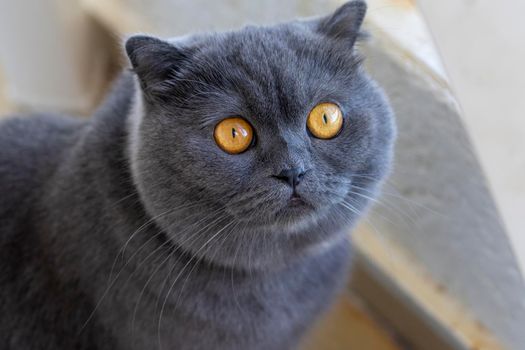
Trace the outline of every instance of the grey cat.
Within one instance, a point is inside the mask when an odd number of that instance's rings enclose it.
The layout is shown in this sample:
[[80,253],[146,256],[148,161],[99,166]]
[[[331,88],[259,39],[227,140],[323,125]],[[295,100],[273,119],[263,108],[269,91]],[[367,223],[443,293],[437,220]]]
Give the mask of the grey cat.
[[[8,118],[0,123],[0,349],[293,349],[343,285],[348,272],[350,249],[346,234],[363,212],[389,169],[395,132],[392,112],[381,89],[366,75],[354,47],[366,9],[364,1],[351,1],[328,17],[292,22],[269,27],[247,27],[238,31],[194,36],[168,41],[146,36],[133,36],[124,44],[133,69],[122,74],[108,98],[89,120],[53,115]],[[320,137],[309,123],[313,110],[321,103],[331,103],[338,129],[327,138]],[[220,122],[235,115],[240,118],[252,134],[239,134],[243,129],[226,129],[226,136],[215,135]],[[244,144],[245,149],[234,154],[218,144],[222,136]]]

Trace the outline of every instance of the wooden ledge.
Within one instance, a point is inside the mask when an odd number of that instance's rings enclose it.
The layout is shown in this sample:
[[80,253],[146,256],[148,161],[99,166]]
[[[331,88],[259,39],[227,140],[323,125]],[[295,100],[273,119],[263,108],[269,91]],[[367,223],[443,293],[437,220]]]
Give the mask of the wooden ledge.
[[410,343],[417,349],[432,350],[500,350],[504,349],[481,323],[472,318],[468,311],[447,293],[446,287],[439,285],[414,261],[394,244],[365,227],[361,227],[355,232],[354,239],[357,254],[355,269],[350,287],[365,301],[376,314],[380,315]]

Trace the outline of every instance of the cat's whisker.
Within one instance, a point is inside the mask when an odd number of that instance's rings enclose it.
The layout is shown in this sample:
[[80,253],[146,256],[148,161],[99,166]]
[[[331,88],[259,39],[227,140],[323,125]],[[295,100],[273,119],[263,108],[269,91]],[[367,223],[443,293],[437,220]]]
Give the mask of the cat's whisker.
[[[115,259],[112,265],[110,272],[108,281],[108,285],[106,289],[97,303],[92,313],[84,325],[81,330],[85,327],[96,311],[105,297],[106,295],[116,282],[125,268],[134,257],[140,252],[142,248],[156,237],[162,233],[162,230],[156,234],[152,236],[136,250],[124,264],[112,281],[111,280],[115,267],[119,257],[126,249],[126,245],[120,250]],[[185,205],[175,208],[173,208],[149,220],[133,233],[127,241],[126,244],[130,242],[134,235],[138,233],[141,230],[154,223],[154,220],[163,216],[174,213],[179,210],[185,207],[187,208],[203,203],[204,201],[196,203],[192,203],[191,205]]]
[[[361,214],[357,209],[350,204],[346,202],[345,201],[343,207],[344,207],[350,210],[350,211],[358,216],[362,215]],[[374,224],[366,217],[362,217],[361,220],[363,220],[373,228],[375,232],[379,235],[381,235],[381,234]]]
[[[135,256],[139,253],[142,247],[159,235],[163,231],[161,231],[149,238],[140,248],[135,251],[129,259],[125,262],[123,266],[112,280],[110,283],[110,281],[117,262],[120,254],[125,251],[125,247],[118,253],[112,265],[110,272],[108,281],[108,285],[95,305],[93,310],[85,322],[79,330],[79,334],[81,333],[93,317],[112,287],[113,287],[126,267],[133,258]],[[153,220],[171,212],[172,213],[181,208],[175,208],[175,209],[168,211],[158,215],[153,219],[148,220],[148,226],[154,222]],[[133,233],[135,234],[141,229],[146,228],[144,223],[138,230]],[[129,243],[132,237],[130,237],[126,243]],[[156,248],[159,249],[160,247]]]
[[[433,214],[439,215],[440,216],[446,218],[446,215],[443,214],[430,207],[411,199],[406,197],[399,193],[393,193],[388,191],[382,190],[379,192],[384,196],[389,196],[393,198],[401,200],[406,202],[410,205],[411,209],[415,210],[414,206],[427,210]],[[364,188],[356,185],[352,185],[353,187],[366,192],[372,193],[374,192]]]
[[[390,178],[381,178],[379,175],[375,174],[356,173],[350,175],[352,179],[353,178],[368,180],[371,182],[376,183],[376,184],[381,183],[383,187],[387,187],[391,188],[397,193],[400,195],[401,192],[397,186],[399,186]],[[389,193],[388,190],[387,193]]]
[[162,316],[170,294],[172,290],[179,278],[195,257],[213,240],[225,229],[236,221],[231,221],[224,226],[209,238],[196,252],[192,254],[192,256],[189,261],[185,264],[179,273],[175,278],[168,291],[162,305],[160,313],[157,328],[158,326],[158,341],[159,349],[163,348],[162,347],[161,340],[161,334]]
[[[109,276],[110,280],[112,276],[117,263],[120,256],[123,258],[128,245],[133,239],[133,238],[143,230],[150,226],[154,224],[156,220],[165,216],[173,214],[182,209],[187,209],[192,207],[197,206],[205,202],[206,201],[199,201],[201,202],[187,204],[174,208],[172,208],[148,220],[132,233],[121,249],[119,251],[113,262],[110,272]],[[132,259],[138,252],[138,250],[136,250],[129,259]],[[153,235],[148,241],[154,238]]]
[[[361,220],[369,226],[374,231],[375,235],[378,239],[382,240],[385,245],[385,247],[389,248],[389,245],[387,241],[386,235],[381,232],[373,223],[370,219],[366,217],[362,217]],[[388,248],[387,250],[390,259],[393,260],[394,258],[391,254],[390,250]]]
[[[195,262],[194,265],[188,273],[183,283],[180,291],[176,301],[174,305],[177,306],[187,283],[192,273],[201,262],[203,259],[203,257],[199,257]],[[222,247],[223,245],[230,236],[232,232],[236,229],[239,223],[239,221],[235,221],[237,222],[231,227],[230,228],[228,232],[220,242],[219,241],[219,246]],[[209,262],[213,263],[216,255],[217,254],[219,249],[216,249],[212,256],[210,256],[209,261]],[[207,254],[213,246],[211,243],[210,245],[202,255],[203,256]],[[216,243],[219,240],[215,240]]]
[[[199,229],[181,243],[179,245],[178,250],[184,244],[188,243],[189,244],[193,244],[198,237],[203,233],[207,233],[210,228],[214,225],[225,219],[225,216],[219,216],[213,220],[209,222],[203,227]],[[160,294],[164,288],[169,278],[176,267],[178,262],[180,261],[181,257],[180,257],[174,262],[172,267],[164,279],[163,283],[159,290],[159,297],[156,303],[158,307],[160,304]],[[214,216],[219,214],[224,213],[224,209],[219,209],[204,218],[207,219],[211,216]],[[205,220],[200,220],[201,222]]]
[[[344,199],[348,205],[348,200],[352,200],[356,201],[355,205],[359,206],[363,203],[359,203],[356,198],[352,198],[351,196],[358,196],[372,203],[376,204],[385,208],[397,215],[404,220],[409,220],[410,225],[415,223],[412,217],[405,213],[393,207],[393,206],[383,202],[377,198],[371,196],[377,193],[370,190],[371,194],[370,196],[360,193],[356,191],[349,191]],[[393,225],[398,225],[395,221],[381,214],[375,214],[377,215]],[[328,191],[327,192],[337,196],[340,195],[336,192]],[[358,186],[351,185],[356,188]]]
[[235,265],[237,258],[238,253],[241,247],[241,242],[239,242],[235,251],[234,258],[232,264],[233,267],[230,270],[231,281],[232,295],[237,307],[241,312],[242,310],[242,309],[235,294],[234,281],[234,277]]
[[[394,220],[385,215],[381,214],[380,214],[376,212],[374,215],[378,216],[380,218],[385,221],[394,226],[398,225],[398,223]],[[358,201],[354,198],[347,198],[347,200],[354,201]],[[356,205],[358,204],[360,203],[356,203]],[[371,219],[368,219],[366,220],[370,220]],[[370,222],[371,225],[371,220]]]
[[346,208],[350,210],[351,212],[357,216],[361,215],[360,214],[360,212],[354,207],[350,204],[344,201],[343,201],[339,204]]
[[[193,233],[188,237],[184,240],[178,244],[178,246],[174,248],[172,252],[168,253],[164,260],[159,264],[157,266],[146,281],[144,285],[139,294],[139,296],[135,305],[132,318],[131,327],[133,333],[136,314],[138,308],[142,297],[147,287],[155,275],[166,262],[174,255],[177,250],[182,250],[182,246],[187,243],[192,243],[188,241],[195,239],[208,228],[220,221],[223,218],[219,216],[219,217],[207,224],[202,228]],[[215,211],[206,217],[200,220],[198,223],[205,221],[206,219],[219,213],[223,209],[220,209]],[[177,264],[180,258],[180,255],[176,262],[173,263],[173,269]],[[192,228],[190,227],[183,231],[186,232]],[[170,242],[168,239],[166,242]]]
[[[116,279],[118,278],[120,274],[126,267],[134,258],[134,257],[138,255],[140,251],[156,238],[165,232],[163,230],[159,230],[158,232],[150,237],[136,249],[135,250],[133,254],[128,258],[117,274]],[[158,247],[152,252],[149,254],[152,254],[161,248],[170,243],[169,240],[168,240]],[[169,230],[176,223],[172,223],[174,224],[169,225],[167,229]],[[133,272],[128,279],[129,280],[133,274]]]
[[403,220],[407,219],[410,224],[414,224],[415,220],[408,214],[403,212],[404,211],[399,210],[393,206],[376,198],[366,195],[356,191],[351,191],[350,194],[352,195],[356,195],[385,208],[390,211],[400,216]]

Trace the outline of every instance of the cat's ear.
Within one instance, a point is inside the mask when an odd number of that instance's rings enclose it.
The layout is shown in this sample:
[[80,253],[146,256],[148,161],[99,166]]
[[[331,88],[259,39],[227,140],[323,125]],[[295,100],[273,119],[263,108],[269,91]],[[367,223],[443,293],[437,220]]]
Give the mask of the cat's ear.
[[317,31],[331,38],[337,39],[348,43],[350,47],[354,45],[355,41],[362,35],[360,29],[367,10],[366,2],[362,0],[354,0],[346,3],[340,7],[332,14],[319,20],[317,27]]
[[187,59],[187,55],[184,49],[179,48],[168,42],[154,37],[143,35],[135,35],[127,39],[125,43],[125,49],[133,71],[138,77],[140,83],[145,95],[150,96],[161,96],[163,92],[166,92],[167,83],[172,79],[182,63]]

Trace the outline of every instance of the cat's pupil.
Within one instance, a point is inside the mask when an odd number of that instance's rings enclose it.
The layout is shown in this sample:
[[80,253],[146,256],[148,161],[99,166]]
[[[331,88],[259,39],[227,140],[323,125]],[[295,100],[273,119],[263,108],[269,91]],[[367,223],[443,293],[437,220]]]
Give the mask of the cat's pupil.
[[232,137],[235,138],[237,133],[235,129],[236,128],[232,128]]
[[323,120],[324,124],[327,124],[327,118],[326,114],[323,114]]

